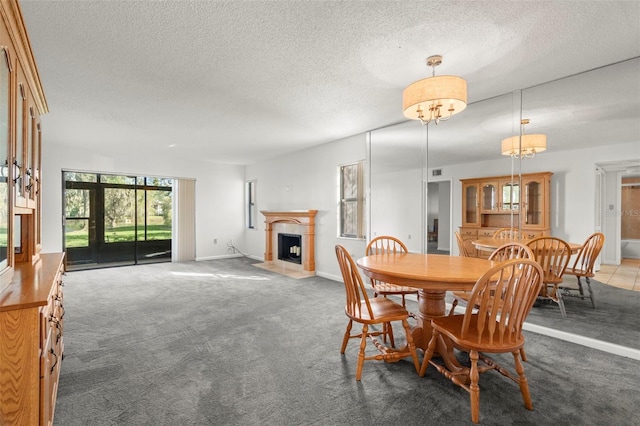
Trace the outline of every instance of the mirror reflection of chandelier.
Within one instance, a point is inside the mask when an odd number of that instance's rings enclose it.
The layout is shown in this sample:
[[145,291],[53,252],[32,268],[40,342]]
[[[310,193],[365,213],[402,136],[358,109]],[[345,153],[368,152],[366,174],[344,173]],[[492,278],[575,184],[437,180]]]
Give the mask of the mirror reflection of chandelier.
[[447,75],[443,76],[435,76],[435,67],[441,64],[443,56],[438,55],[427,58],[427,65],[432,67],[433,71],[432,77],[416,81],[403,90],[403,111],[405,116],[410,119],[419,120],[424,124],[428,124],[433,121],[437,124],[441,121],[445,121],[466,108],[467,102],[467,84],[465,80],[459,77]]
[[533,158],[536,154],[546,150],[546,135],[542,134],[525,134],[524,130],[524,126],[530,122],[529,119],[522,119],[521,124],[521,131],[520,135],[510,137],[502,140],[502,155],[524,158]]

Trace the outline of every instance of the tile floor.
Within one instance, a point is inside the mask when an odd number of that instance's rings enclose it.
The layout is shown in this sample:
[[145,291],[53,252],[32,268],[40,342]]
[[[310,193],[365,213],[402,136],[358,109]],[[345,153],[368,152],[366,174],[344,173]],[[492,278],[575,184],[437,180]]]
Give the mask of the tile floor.
[[594,279],[600,282],[613,286],[630,290],[640,291],[640,259],[623,259],[621,265],[601,265],[600,270],[595,273]]

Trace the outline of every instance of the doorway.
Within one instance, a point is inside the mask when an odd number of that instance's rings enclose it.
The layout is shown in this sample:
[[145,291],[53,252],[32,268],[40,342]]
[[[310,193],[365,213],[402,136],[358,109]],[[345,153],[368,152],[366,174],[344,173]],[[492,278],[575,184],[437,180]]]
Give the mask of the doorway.
[[[623,259],[622,246],[625,245],[625,253],[628,257],[629,250],[633,250],[633,244],[628,244],[635,240],[626,240],[622,238],[623,217],[629,215],[637,215],[633,208],[623,206],[622,192],[623,188],[623,180],[635,186],[634,180],[640,177],[640,160],[624,160],[620,161],[596,164],[596,202],[600,205],[596,207],[596,227],[601,224],[601,230],[605,235],[605,242],[601,256],[603,264],[621,265]],[[637,252],[640,253],[640,244]]]
[[428,182],[427,193],[427,228],[429,237],[427,243],[427,253],[440,254],[450,254],[451,246],[451,180],[434,182]]

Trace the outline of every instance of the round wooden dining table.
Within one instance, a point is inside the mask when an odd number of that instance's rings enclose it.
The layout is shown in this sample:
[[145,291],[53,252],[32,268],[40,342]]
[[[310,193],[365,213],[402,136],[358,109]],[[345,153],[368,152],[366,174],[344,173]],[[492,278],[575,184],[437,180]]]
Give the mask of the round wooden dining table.
[[[445,301],[446,291],[463,290],[471,290],[478,279],[497,262],[478,258],[431,254],[406,253],[380,254],[363,257],[357,260],[357,264],[363,271],[365,275],[373,279],[389,283],[409,286],[419,289],[418,301],[419,311],[416,315],[417,325],[412,330],[412,334],[416,347],[426,350],[431,337],[432,331],[430,322],[431,318],[445,315]],[[454,371],[461,368],[455,357],[452,346],[441,335],[436,347],[436,352],[442,357],[448,368]]]

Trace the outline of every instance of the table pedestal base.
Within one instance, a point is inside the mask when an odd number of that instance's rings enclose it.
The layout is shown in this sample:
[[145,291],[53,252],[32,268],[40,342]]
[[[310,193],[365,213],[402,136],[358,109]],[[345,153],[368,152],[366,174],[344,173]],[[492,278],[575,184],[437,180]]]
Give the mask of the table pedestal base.
[[[426,351],[432,336],[431,318],[441,317],[446,315],[446,308],[445,299],[446,291],[434,291],[421,289],[419,292],[418,304],[419,302],[419,311],[416,316],[417,324],[412,330],[412,336],[416,347]],[[437,341],[434,356],[441,357],[447,368],[452,372],[463,372],[468,371],[468,368],[461,365],[458,361],[454,353],[454,349],[452,343],[444,336],[440,335]]]

